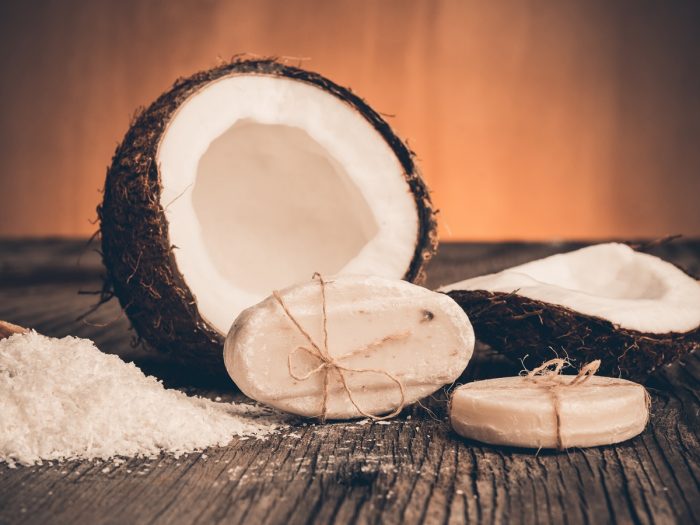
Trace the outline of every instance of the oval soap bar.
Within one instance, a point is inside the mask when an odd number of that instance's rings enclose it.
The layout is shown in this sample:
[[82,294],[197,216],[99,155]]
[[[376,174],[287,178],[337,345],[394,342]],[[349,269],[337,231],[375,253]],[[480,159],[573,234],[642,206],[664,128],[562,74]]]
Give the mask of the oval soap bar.
[[573,377],[561,375],[547,378],[546,382],[539,382],[525,376],[499,378],[472,382],[455,389],[450,403],[450,420],[455,431],[462,436],[490,444],[532,448],[552,448],[585,447],[613,444],[632,438],[644,430],[649,416],[647,393],[640,384],[616,378],[593,376],[578,384],[571,385]]
[[240,389],[251,398],[284,411],[304,416],[341,419],[390,414],[456,380],[466,367],[474,348],[474,334],[469,320],[460,307],[448,296],[402,281],[366,276],[338,276],[324,280],[319,278],[280,291],[241,313],[234,323],[225,341],[224,360],[229,374]]

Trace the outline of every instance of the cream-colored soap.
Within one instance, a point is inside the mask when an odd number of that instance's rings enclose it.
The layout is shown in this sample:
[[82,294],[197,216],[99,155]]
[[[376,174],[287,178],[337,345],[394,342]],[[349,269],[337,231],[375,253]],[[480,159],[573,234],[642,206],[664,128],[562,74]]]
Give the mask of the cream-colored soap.
[[491,444],[533,448],[554,448],[587,447],[618,443],[634,437],[644,430],[649,416],[646,390],[637,383],[615,378],[592,376],[572,386],[573,376],[552,375],[545,378],[520,376],[477,381],[458,387],[452,395],[450,407],[451,424],[457,433],[468,438]]
[[241,313],[234,323],[225,341],[224,358],[228,373],[241,390],[251,398],[284,411],[304,416],[340,419],[393,414],[404,406],[433,393],[445,384],[454,382],[465,369],[473,351],[474,335],[470,322],[460,307],[447,296],[403,281],[364,276],[339,276],[323,280],[317,279],[280,291]]

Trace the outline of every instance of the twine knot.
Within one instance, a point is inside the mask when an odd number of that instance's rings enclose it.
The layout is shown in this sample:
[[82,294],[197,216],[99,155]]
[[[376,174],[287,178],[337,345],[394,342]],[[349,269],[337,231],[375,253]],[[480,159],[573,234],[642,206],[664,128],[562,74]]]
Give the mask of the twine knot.
[[[357,349],[338,357],[331,356],[328,347],[327,311],[326,292],[326,282],[320,274],[315,273],[313,278],[319,281],[321,295],[323,340],[323,345],[317,345],[309,334],[292,314],[282,298],[278,291],[273,291],[272,295],[281,307],[287,317],[308,342],[308,346],[299,346],[290,351],[288,355],[288,370],[291,377],[298,381],[305,381],[319,373],[323,373],[323,387],[322,404],[319,417],[324,422],[327,416],[330,379],[332,373],[336,374],[351,403],[360,414],[373,420],[383,420],[392,418],[399,414],[405,406],[405,387],[402,381],[394,375],[385,370],[373,368],[359,368],[346,366],[341,362],[355,356],[365,354],[389,342],[403,339],[409,336],[410,332],[402,332],[386,336]],[[400,393],[400,401],[392,412],[383,416],[378,416],[362,409],[356,401],[344,375],[348,372],[357,373],[376,373],[384,375],[396,385]],[[319,363],[316,367],[303,374],[296,374],[293,361],[301,351],[316,359]]]
[[581,367],[577,375],[572,380],[567,382],[561,379],[561,372],[564,366],[568,365],[570,362],[562,358],[556,358],[545,362],[529,372],[526,377],[531,380],[536,384],[545,388],[551,393],[556,423],[556,432],[557,450],[565,450],[563,442],[561,430],[560,400],[559,395],[560,390],[574,386],[581,385],[590,379],[598,370],[601,364],[600,358],[590,362]]
[[573,386],[584,383],[592,376],[596,374],[601,364],[601,360],[597,359],[586,364],[581,367],[577,375],[568,383],[558,380],[552,381],[553,378],[560,376],[563,367],[571,364],[568,360],[561,358],[556,358],[545,362],[534,369],[528,372],[527,377],[536,382],[549,381],[552,386],[562,387]]

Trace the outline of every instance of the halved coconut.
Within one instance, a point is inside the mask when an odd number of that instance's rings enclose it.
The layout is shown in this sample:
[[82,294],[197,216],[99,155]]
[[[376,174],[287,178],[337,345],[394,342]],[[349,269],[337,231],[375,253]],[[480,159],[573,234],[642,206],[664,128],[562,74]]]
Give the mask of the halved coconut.
[[271,290],[309,279],[315,271],[327,274],[360,273],[419,281],[425,265],[437,247],[436,222],[426,186],[419,175],[410,152],[382,118],[354,94],[319,75],[268,60],[238,61],[180,80],[137,118],[116,152],[106,180],[104,200],[100,210],[103,255],[109,281],[141,338],[186,360],[221,366],[223,337],[240,311],[266,297]]
[[440,288],[462,306],[473,324],[477,338],[517,359],[529,355],[536,360],[551,359],[554,353],[571,357],[583,362],[601,359],[603,372],[641,379],[658,367],[674,360],[680,355],[700,347],[700,283],[675,266],[654,256],[636,251],[624,244],[607,243],[552,256],[507,269],[501,272],[470,279]]

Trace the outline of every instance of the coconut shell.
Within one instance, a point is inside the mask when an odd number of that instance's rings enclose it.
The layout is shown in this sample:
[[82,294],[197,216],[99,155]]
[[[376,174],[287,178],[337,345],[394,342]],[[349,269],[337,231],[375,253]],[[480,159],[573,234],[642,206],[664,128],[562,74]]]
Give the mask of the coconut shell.
[[168,225],[160,199],[162,185],[156,158],[158,146],[164,131],[177,109],[192,95],[209,83],[226,76],[244,74],[268,75],[289,78],[312,84],[344,101],[365,117],[387,142],[402,165],[406,180],[415,198],[420,223],[414,256],[403,279],[420,283],[424,278],[424,268],[437,249],[436,221],[428,190],[414,162],[414,154],[394,133],[383,118],[352,92],[317,74],[268,59],[256,60],[238,60],[176,81],[172,88],[136,117],[114,156],[107,173],[103,203],[98,209],[102,242],[103,261],[106,268],[107,289],[116,295],[140,338],[156,349],[170,354],[179,361],[208,370],[218,376],[225,375],[222,356],[223,336],[205,321],[198,312],[196,300],[176,264],[169,236]]
[[28,331],[26,328],[1,320],[0,321],[0,340],[11,336],[18,333],[25,333]]
[[600,373],[628,378],[638,381],[644,380],[659,367],[672,362],[682,355],[700,348],[700,327],[685,333],[655,334],[623,329],[602,318],[582,314],[571,309],[521,296],[514,293],[490,292],[481,290],[465,291],[454,290],[447,293],[468,313],[477,338],[503,354],[515,359],[524,359],[527,355],[531,363],[537,364],[556,356],[573,358],[578,363],[587,363],[599,358],[602,362]]

